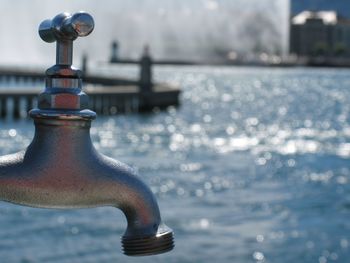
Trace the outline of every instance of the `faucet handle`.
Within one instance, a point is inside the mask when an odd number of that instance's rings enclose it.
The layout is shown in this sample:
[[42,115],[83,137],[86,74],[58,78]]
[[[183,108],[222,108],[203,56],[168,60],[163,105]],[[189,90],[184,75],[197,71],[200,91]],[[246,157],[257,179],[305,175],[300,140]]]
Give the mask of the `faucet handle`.
[[73,42],[77,37],[81,37],[89,35],[92,31],[94,27],[94,21],[91,15],[85,12],[79,12],[72,15],[68,13],[64,12],[56,16],[51,20],[45,20],[40,24],[39,29],[39,34],[42,40],[49,43],[57,41],[56,61],[56,65],[63,66],[72,66]]
[[[59,109],[78,110],[84,110],[88,108],[88,96],[82,91],[82,72],[78,69],[72,66],[73,52],[73,41],[79,37],[83,37],[88,35],[93,31],[94,25],[94,21],[91,15],[85,12],[78,12],[73,15],[65,12],[56,16],[51,20],[44,20],[39,27],[39,34],[42,40],[49,43],[56,42],[56,64],[46,70],[46,86],[45,91],[40,94],[38,99],[39,115],[41,110],[55,110]],[[95,115],[89,112],[88,115],[94,117]]]
[[93,17],[89,14],[85,12],[81,11],[76,13],[72,15],[65,12],[60,14],[56,16],[51,20],[49,19],[42,22],[39,27],[39,34],[42,40],[46,42],[50,43],[55,41],[74,40],[78,37],[83,37],[89,35],[93,31],[94,27],[94,22]]

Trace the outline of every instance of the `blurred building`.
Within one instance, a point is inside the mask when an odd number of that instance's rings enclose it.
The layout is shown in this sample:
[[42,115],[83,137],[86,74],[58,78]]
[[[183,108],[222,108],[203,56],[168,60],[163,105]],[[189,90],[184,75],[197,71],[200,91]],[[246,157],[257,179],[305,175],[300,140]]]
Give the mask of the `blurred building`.
[[350,20],[339,16],[336,11],[320,11],[316,12],[312,11],[303,11],[293,17],[291,21],[290,44],[290,53],[300,56],[333,56],[350,57]]
[[346,0],[291,0],[291,12],[292,16],[294,16],[300,13],[305,10],[317,11],[326,10],[332,10],[336,11],[339,16],[350,18],[350,1]]

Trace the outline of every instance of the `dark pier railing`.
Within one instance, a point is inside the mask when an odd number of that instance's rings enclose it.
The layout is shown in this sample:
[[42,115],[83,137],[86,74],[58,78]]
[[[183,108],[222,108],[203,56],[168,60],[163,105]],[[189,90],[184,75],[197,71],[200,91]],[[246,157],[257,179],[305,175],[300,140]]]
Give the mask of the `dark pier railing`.
[[[133,112],[146,111],[156,107],[161,108],[165,108],[171,105],[178,105],[178,98],[180,90],[170,86],[162,84],[153,86],[154,90],[151,95],[151,102],[149,97],[145,98],[139,90],[139,86],[134,85],[124,86],[92,87],[86,87],[85,90],[89,97],[90,104],[89,108],[93,110],[98,114],[109,115],[126,112]],[[28,111],[37,105],[37,96],[43,90],[39,89],[24,89],[2,90],[0,88],[0,118],[21,118],[26,117]]]
[[[41,72],[33,70],[27,70],[12,68],[0,68],[0,81],[5,82],[17,81],[20,82],[31,82],[44,81],[45,77],[45,71]],[[138,85],[139,80],[128,79],[126,78],[121,78],[107,77],[96,75],[90,75],[90,74],[83,77],[84,83],[88,84],[103,85],[109,86],[130,85]]]
[[[83,79],[85,84],[92,84],[84,86],[85,92],[89,95],[90,103],[90,109],[94,110],[97,114],[109,115],[124,112],[133,112],[148,111],[154,108],[165,108],[169,106],[175,106],[179,105],[179,97],[180,91],[179,87],[174,86],[162,83],[152,83],[151,61],[146,59],[141,59],[141,64],[140,77],[138,80],[122,78],[117,78],[86,74]],[[0,68],[0,82],[5,83],[19,83],[23,84],[26,83],[35,84],[36,88],[26,88],[0,89],[0,118],[21,118],[26,116],[29,110],[36,106],[37,102],[37,96],[44,88],[45,73],[40,71],[18,69]]]

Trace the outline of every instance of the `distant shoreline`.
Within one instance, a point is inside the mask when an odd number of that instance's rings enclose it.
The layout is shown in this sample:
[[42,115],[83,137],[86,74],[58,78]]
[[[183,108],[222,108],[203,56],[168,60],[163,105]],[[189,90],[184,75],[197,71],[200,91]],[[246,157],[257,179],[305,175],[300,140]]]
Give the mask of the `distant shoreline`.
[[[187,66],[250,66],[273,67],[320,67],[343,68],[350,68],[350,58],[321,57],[316,57],[314,58],[302,58],[291,61],[286,60],[279,63],[272,63],[261,61],[217,61],[213,62],[209,61],[180,60],[169,59],[155,60],[152,61],[152,64],[157,65]],[[135,59],[119,59],[121,60],[110,61],[109,64],[138,64],[141,62]]]

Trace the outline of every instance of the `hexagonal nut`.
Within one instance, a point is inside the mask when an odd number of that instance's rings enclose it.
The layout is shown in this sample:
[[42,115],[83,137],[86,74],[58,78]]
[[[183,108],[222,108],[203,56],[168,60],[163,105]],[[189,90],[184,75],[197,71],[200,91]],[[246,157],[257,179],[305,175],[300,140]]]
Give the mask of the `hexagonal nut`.
[[57,76],[62,77],[77,78],[81,78],[83,74],[84,73],[80,70],[71,65],[54,65],[46,70],[46,76],[51,77]]
[[61,109],[78,110],[87,109],[88,107],[88,96],[83,92],[78,93],[80,94],[70,93],[52,93],[44,92],[39,95],[38,104],[39,108],[42,109]]

